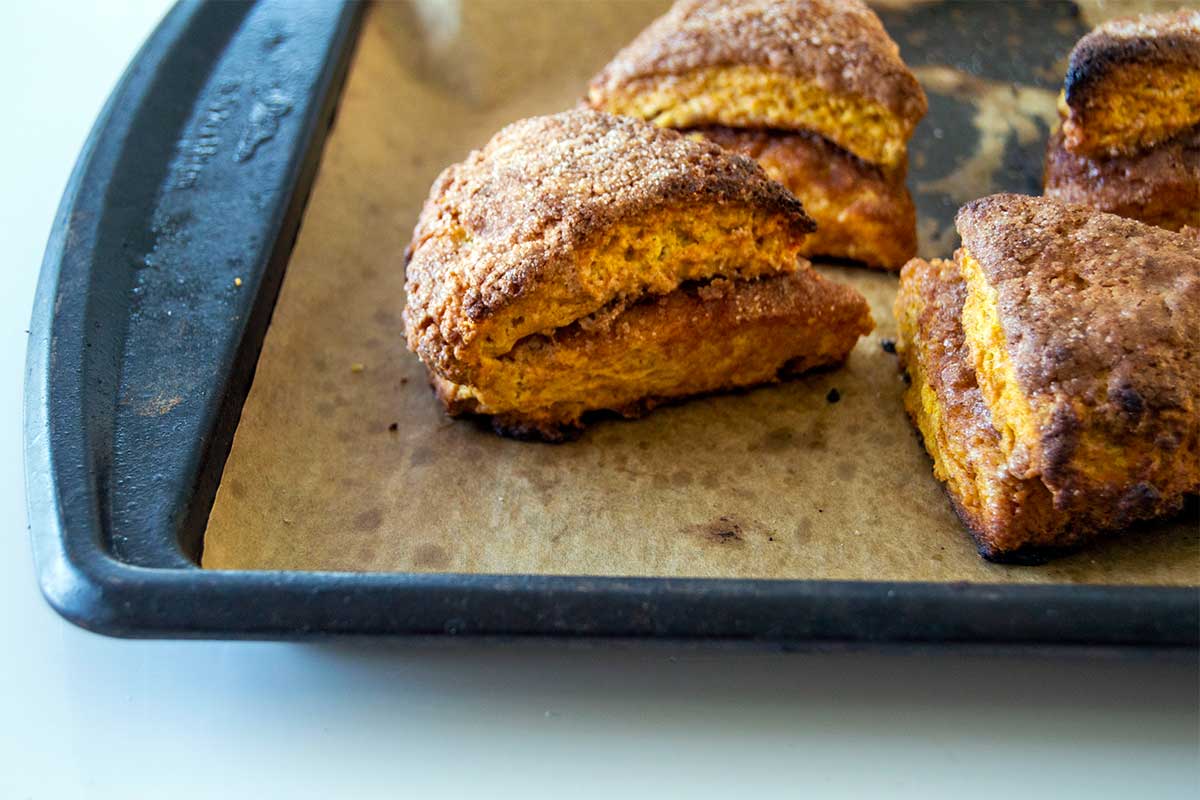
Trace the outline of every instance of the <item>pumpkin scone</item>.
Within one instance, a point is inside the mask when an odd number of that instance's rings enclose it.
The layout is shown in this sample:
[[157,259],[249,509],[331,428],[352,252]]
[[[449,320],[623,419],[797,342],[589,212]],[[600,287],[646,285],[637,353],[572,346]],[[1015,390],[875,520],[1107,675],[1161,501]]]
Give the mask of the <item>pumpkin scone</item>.
[[678,128],[717,126],[815,132],[861,159],[900,172],[907,160],[907,142],[927,109],[927,99],[874,12],[858,0],[681,0],[619,53],[591,82],[586,100],[592,107],[648,120],[660,126]]
[[1186,226],[1200,226],[1200,127],[1150,149],[1133,155],[1095,157],[1073,154],[1064,147],[1061,130],[1051,135],[1047,150],[1044,179],[1044,196],[1067,203],[1083,205],[1171,230],[1177,231]]
[[578,432],[588,411],[608,410],[634,417],[664,400],[775,381],[796,371],[840,362],[873,325],[866,302],[856,291],[821,278],[797,254],[813,225],[798,201],[751,160],[633,119],[582,109],[513,123],[435,181],[406,255],[407,303],[404,313],[408,344],[427,366],[435,390],[451,414],[487,414],[498,432],[554,441]]
[[1079,41],[1070,55],[1067,75],[1059,106],[1065,147],[1072,153],[1094,156],[1129,154],[1155,146],[1200,124],[1200,10],[1182,10],[1172,13],[1149,14],[1133,19],[1116,19],[1102,24]]
[[1079,529],[1067,530],[1068,515],[1056,510],[1049,490],[1039,480],[1018,478],[1007,471],[999,437],[978,385],[970,353],[965,342],[961,314],[966,288],[954,261],[913,259],[903,268],[894,310],[900,333],[896,351],[909,379],[903,401],[932,459],[935,477],[944,483],[952,506],[986,558],[1006,561],[1037,560],[1046,550],[1067,547],[1085,534]]
[[847,258],[885,269],[897,269],[916,253],[915,209],[905,184],[908,139],[928,108],[922,88],[902,61],[877,16],[858,0],[743,0],[729,3],[682,0],[646,30],[593,80],[586,100],[592,107],[637,117],[711,139],[726,148],[758,159],[771,177],[789,187],[818,225],[801,252],[805,255]]
[[914,262],[904,268],[896,310],[903,338],[899,346],[914,387],[906,401],[958,510],[987,557],[1007,559],[1078,544],[1093,535],[1180,510],[1185,495],[1200,490],[1200,247],[1195,239],[1117,216],[1041,198],[998,194],[963,206],[956,221],[963,243],[953,264]]
[[898,269],[916,253],[917,245],[915,206],[903,180],[857,158],[814,134],[776,131],[711,127],[694,131],[729,150],[755,158],[771,178],[781,183],[795,194],[818,227],[801,249],[802,255],[844,258],[887,269]]

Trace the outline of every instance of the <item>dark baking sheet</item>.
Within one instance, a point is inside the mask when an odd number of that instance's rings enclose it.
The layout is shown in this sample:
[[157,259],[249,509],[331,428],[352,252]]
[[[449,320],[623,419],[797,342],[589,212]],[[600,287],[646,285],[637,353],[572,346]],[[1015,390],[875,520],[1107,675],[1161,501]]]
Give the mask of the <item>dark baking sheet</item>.
[[[71,619],[96,629],[121,635],[284,636],[329,633],[447,633],[699,637],[774,640],[1195,645],[1198,626],[1196,586],[1116,586],[1099,583],[1034,585],[887,580],[616,577],[538,574],[197,570],[204,530],[292,242],[350,47],[355,8],[326,5],[300,16],[264,1],[254,6],[183,6],[172,13],[132,67],[101,120],[71,182],[47,255],[35,316],[27,405],[30,502],[41,583],[52,603]],[[1044,129],[1038,122],[1054,73],[1005,78],[988,56],[969,77],[959,69],[981,59],[970,50],[953,56],[966,62],[921,63],[914,37],[935,36],[939,42],[989,31],[984,40],[1004,41],[1035,24],[1059,37],[1063,54],[1084,26],[1070,5],[942,4],[888,12],[887,23],[931,92],[933,109],[913,159],[925,252],[947,247],[946,219],[981,174],[993,188],[1029,189],[1029,159],[1039,158]],[[946,142],[945,133],[979,93],[990,93],[999,109],[993,117],[970,111],[978,142]],[[486,59],[462,79],[512,93],[505,70],[488,71]],[[423,19],[430,7],[418,3],[379,9]],[[437,55],[400,46],[396,51],[402,65]],[[1002,122],[1006,95],[1018,120]],[[232,534],[249,539],[261,531],[243,527]],[[1005,81],[1029,81],[1028,95]],[[331,526],[324,533],[336,539],[346,526]]]
[[[627,0],[581,6],[568,0],[474,0],[446,18],[423,19],[405,4],[378,5],[366,19],[336,127],[330,137],[205,534],[201,565],[214,569],[553,574],[818,580],[1189,585],[1200,579],[1200,550],[1179,521],[1156,523],[1033,570],[982,562],[945,499],[901,405],[902,376],[880,341],[897,336],[892,311],[897,277],[856,267],[818,266],[864,293],[879,324],[840,368],[767,389],[682,403],[634,422],[601,421],[575,442],[549,448],[497,438],[482,426],[447,420],[427,388],[423,367],[405,348],[399,320],[404,290],[400,257],[435,174],[513,119],[571,106],[590,75],[664,7],[662,0]],[[952,191],[979,192],[1037,183],[1033,159],[1004,167],[1004,152],[1039,147],[1055,114],[1055,89],[1033,83],[1035,58],[1052,59],[1082,27],[1071,6],[995,8],[990,15],[940,13],[939,39],[975,30],[988,40],[1003,39],[1033,17],[1059,32],[1055,43],[1009,69],[1016,83],[968,73],[953,62],[915,65],[940,104],[927,124],[912,177],[926,207],[957,209]],[[921,217],[926,255],[940,255],[953,231],[943,213]],[[894,26],[905,42],[931,22]],[[950,113],[954,101],[971,113]]]

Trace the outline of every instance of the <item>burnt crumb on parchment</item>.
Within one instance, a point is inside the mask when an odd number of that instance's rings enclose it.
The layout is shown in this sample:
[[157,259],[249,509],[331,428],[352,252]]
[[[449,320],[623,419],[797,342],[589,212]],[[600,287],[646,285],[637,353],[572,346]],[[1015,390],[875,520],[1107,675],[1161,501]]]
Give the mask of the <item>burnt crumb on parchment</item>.
[[841,398],[841,393],[836,387],[830,389],[826,396],[827,403],[833,404],[839,402]]
[[398,432],[399,428],[398,422],[393,422],[388,425],[387,431],[395,433]]

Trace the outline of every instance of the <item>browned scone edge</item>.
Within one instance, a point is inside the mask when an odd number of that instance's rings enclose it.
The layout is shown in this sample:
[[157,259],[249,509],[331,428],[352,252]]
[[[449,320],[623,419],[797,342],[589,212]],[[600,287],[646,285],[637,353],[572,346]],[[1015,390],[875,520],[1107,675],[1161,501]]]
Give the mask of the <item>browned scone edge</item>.
[[869,164],[813,133],[712,126],[692,130],[731,151],[753,158],[763,166],[768,176],[784,185],[799,199],[816,225],[816,231],[807,238],[800,252],[807,257],[822,256],[854,260],[875,268],[897,271],[917,252],[916,209],[904,180],[907,165],[894,172]]
[[1064,145],[1061,129],[1056,129],[1048,141],[1044,172],[1044,196],[1066,203],[1082,205],[1177,232],[1187,226],[1200,226],[1200,128],[1196,128],[1147,151],[1132,155],[1108,157],[1091,157],[1070,152]]

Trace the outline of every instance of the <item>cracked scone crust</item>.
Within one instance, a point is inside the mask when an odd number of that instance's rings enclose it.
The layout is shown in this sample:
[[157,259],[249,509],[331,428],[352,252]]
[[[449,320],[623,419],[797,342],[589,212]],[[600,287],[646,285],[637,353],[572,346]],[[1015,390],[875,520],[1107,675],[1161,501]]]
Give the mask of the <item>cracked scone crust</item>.
[[1044,195],[1066,203],[1083,205],[1171,230],[1177,231],[1186,226],[1200,226],[1200,127],[1144,152],[1133,155],[1095,158],[1071,153],[1064,146],[1061,130],[1055,131],[1049,140],[1045,164]]
[[409,346],[427,365],[452,381],[465,383],[484,358],[504,354],[521,338],[564,326],[624,297],[668,293],[684,281],[722,277],[747,279],[794,270],[803,238],[814,227],[798,201],[751,160],[636,120],[583,109],[516,122],[497,133],[485,147],[443,172],[433,185],[406,255],[407,304],[404,315]]
[[927,98],[875,14],[858,0],[754,0],[732,3],[722,0],[682,0],[623,49],[590,84],[587,101],[594,107],[648,119],[660,125],[679,128],[717,125],[815,131],[868,162],[898,167],[906,156],[907,141],[927,109]]
[[943,483],[954,510],[977,543],[981,555],[992,560],[1028,560],[1045,551],[1070,548],[1088,534],[1083,524],[1068,525],[1068,516],[1054,508],[1051,494],[1040,480],[1019,478],[1006,469],[1004,453],[979,386],[960,319],[967,289],[953,261],[914,259],[903,268],[894,309],[899,331],[896,354],[910,379],[903,401],[933,462],[935,477]]
[[962,322],[977,376],[1012,472],[1022,478],[1040,477],[1053,495],[1056,508],[1076,515],[1097,507],[1110,516],[1104,527],[1119,527],[1133,520],[1166,514],[1180,507],[1184,493],[1200,491],[1200,246],[1195,239],[1105,213],[1040,198],[999,194],[966,204],[956,218],[963,245],[956,258],[967,287]]
[[488,362],[471,385],[461,385],[430,374],[436,392],[452,415],[487,415],[497,432],[521,437],[557,441],[577,434],[590,411],[608,410],[633,418],[661,403],[694,395],[770,383],[801,372],[842,362],[860,337],[872,331],[873,323],[866,300],[854,289],[827,280],[805,264],[794,273],[746,281],[721,280],[685,286],[663,296],[646,298],[627,307],[616,306],[547,335],[527,337],[503,357]]
[[1104,23],[1082,38],[1071,52],[1060,108],[1065,146],[1070,152],[1095,156],[1127,154],[1156,145],[1200,123],[1200,10],[1181,10],[1174,13],[1149,14],[1135,19],[1117,19]]
[[758,160],[771,178],[783,184],[798,198],[818,228],[806,241],[801,251],[804,256],[827,256],[850,259],[878,268],[897,270],[916,254],[917,244],[915,207],[904,181],[904,169],[892,173],[863,161],[814,134],[779,131],[709,127],[695,131],[725,148]]

